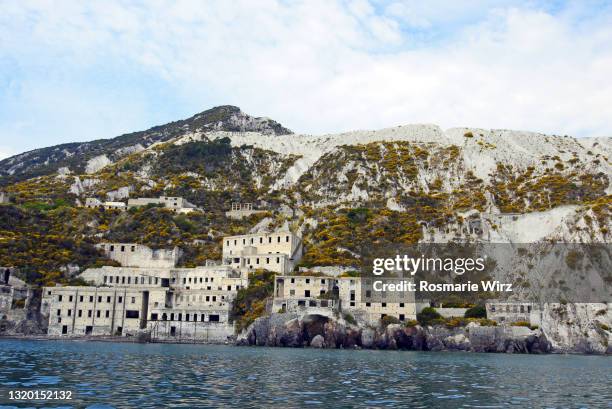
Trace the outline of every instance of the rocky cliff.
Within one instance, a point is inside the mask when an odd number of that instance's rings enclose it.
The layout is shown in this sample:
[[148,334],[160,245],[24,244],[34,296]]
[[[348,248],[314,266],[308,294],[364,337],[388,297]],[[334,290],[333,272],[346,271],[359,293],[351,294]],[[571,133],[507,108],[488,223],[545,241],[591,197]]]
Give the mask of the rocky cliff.
[[347,348],[435,351],[501,352],[510,353],[547,353],[552,351],[551,344],[543,333],[538,330],[533,331],[523,327],[513,327],[481,326],[476,323],[470,323],[466,327],[450,328],[443,326],[423,326],[417,325],[407,327],[396,324],[391,324],[385,327],[358,326],[347,323],[341,319],[337,320],[311,316],[300,318],[291,314],[273,314],[268,317],[258,318],[236,341],[237,345],[285,347]]
[[612,315],[605,304],[585,304],[583,305],[552,305],[543,312],[543,327],[534,330],[520,326],[483,326],[477,322],[471,322],[465,326],[450,327],[445,325],[423,326],[413,323],[408,326],[397,324],[376,327],[351,324],[339,317],[335,319],[312,315],[300,316],[293,314],[274,314],[256,319],[237,339],[237,345],[284,347],[395,349],[430,351],[454,351],[520,353],[567,353],[612,354],[611,334],[601,328],[608,328],[612,320]]
[[104,139],[81,143],[77,142],[33,150],[0,161],[0,186],[35,177],[57,172],[94,173],[128,155],[142,151],[146,148],[187,134],[219,131],[242,132],[256,132],[266,135],[284,135],[292,132],[269,118],[256,118],[242,112],[239,108],[232,106],[220,106],[199,113],[187,119],[177,121],[138,132],[121,135],[111,139]]

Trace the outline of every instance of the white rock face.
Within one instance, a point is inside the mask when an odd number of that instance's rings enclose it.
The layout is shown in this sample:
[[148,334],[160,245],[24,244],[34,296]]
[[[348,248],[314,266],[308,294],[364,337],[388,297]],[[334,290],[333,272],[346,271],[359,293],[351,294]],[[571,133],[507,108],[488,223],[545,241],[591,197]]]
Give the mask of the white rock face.
[[78,196],[81,195],[91,188],[98,184],[101,180],[93,178],[84,179],[82,182],[79,177],[75,175],[73,184],[69,187],[69,193],[72,193]]
[[107,192],[106,195],[108,200],[111,201],[116,201],[120,199],[130,198],[129,197],[130,193],[133,189],[133,187],[131,186],[125,186],[116,190]]
[[115,157],[118,158],[145,150],[145,148],[139,143],[134,145],[125,147],[118,149],[114,152]]
[[265,218],[264,218],[254,226],[250,229],[249,234],[263,233],[267,233],[270,232],[269,226],[274,220],[273,218],[267,217]]
[[[612,138],[589,138],[579,139],[571,137],[547,135],[532,132],[505,130],[489,130],[473,128],[452,128],[445,131],[435,125],[417,125],[400,126],[373,131],[356,131],[338,134],[314,135],[299,134],[285,135],[270,135],[254,132],[211,132],[206,135],[211,139],[229,137],[233,146],[251,145],[283,154],[290,154],[302,156],[287,172],[283,179],[277,182],[278,187],[292,185],[323,155],[342,145],[353,145],[384,141],[405,141],[419,143],[427,143],[431,142],[444,146],[455,145],[461,148],[461,154],[467,170],[471,170],[477,177],[484,179],[494,170],[498,162],[510,164],[519,169],[524,169],[530,166],[542,166],[540,161],[543,156],[558,156],[563,160],[577,159],[581,162],[587,163],[591,171],[602,171],[612,175],[612,166],[605,158],[612,158]],[[592,163],[594,158],[601,159],[597,165]]]
[[68,167],[60,167],[57,172],[58,176],[66,176],[71,174],[71,172]]
[[574,215],[579,206],[561,206],[542,212],[535,212],[524,214],[508,216],[498,216],[496,219],[508,242],[519,243],[533,243],[544,239],[552,235],[559,228],[567,223],[569,217]]
[[595,353],[602,354],[612,352],[610,327],[612,327],[612,313],[607,304],[599,303],[584,303],[582,304],[546,304],[542,312],[542,329],[550,340],[555,350],[563,352]]
[[387,199],[386,207],[390,210],[397,211],[404,211],[405,209],[400,205],[397,202],[394,198],[391,198]]
[[173,141],[173,144],[177,145],[181,145],[192,142],[201,141],[203,136],[202,132],[197,131],[195,132],[189,132]]
[[85,173],[90,174],[94,173],[113,163],[106,155],[100,155],[92,158],[88,161],[86,166]]

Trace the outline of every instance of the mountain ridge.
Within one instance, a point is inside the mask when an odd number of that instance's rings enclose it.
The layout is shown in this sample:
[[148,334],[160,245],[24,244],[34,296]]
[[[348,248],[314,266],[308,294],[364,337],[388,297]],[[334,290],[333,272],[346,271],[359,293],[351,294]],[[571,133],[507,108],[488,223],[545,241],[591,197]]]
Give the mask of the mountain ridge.
[[118,159],[127,154],[142,150],[156,143],[164,142],[185,132],[203,130],[211,131],[216,130],[235,131],[242,132],[251,130],[260,132],[264,134],[285,135],[293,132],[277,122],[265,117],[254,117],[244,113],[237,107],[229,105],[223,105],[206,110],[185,119],[154,126],[146,130],[133,132],[120,135],[113,138],[105,138],[84,142],[73,142],[36,149],[11,156],[0,161],[0,186],[39,176],[51,174],[64,167],[73,172],[80,173],[87,171],[87,161],[98,156],[105,155],[111,162]]
[[[155,145],[190,135],[217,134],[229,133],[233,144],[244,143],[275,151],[279,153],[289,153],[282,149],[274,149],[279,143],[291,146],[290,141],[269,139],[274,136],[291,135],[297,140],[309,140],[310,145],[331,142],[333,146],[387,140],[409,140],[415,142],[433,142],[451,144],[461,144],[464,136],[470,134],[488,139],[493,135],[503,135],[503,139],[507,139],[506,143],[516,143],[515,139],[528,138],[530,144],[551,139],[555,141],[571,140],[585,147],[590,143],[593,147],[602,144],[607,155],[612,149],[612,137],[575,138],[570,136],[550,135],[541,133],[503,129],[492,129],[461,127],[454,127],[445,130],[434,124],[411,124],[373,130],[361,130],[318,135],[296,134],[275,121],[265,117],[254,117],[244,113],[238,106],[222,105],[203,111],[185,119],[154,126],[146,130],[123,134],[113,138],[105,138],[84,142],[73,142],[31,150],[0,160],[0,186],[4,186],[34,177],[52,174],[59,170],[68,171],[77,174],[94,172],[126,155],[144,150]],[[288,150],[293,154],[300,154],[304,147]],[[311,165],[314,161],[305,159],[300,166]],[[262,139],[266,140],[270,143],[262,143]],[[498,136],[496,141],[501,142]]]

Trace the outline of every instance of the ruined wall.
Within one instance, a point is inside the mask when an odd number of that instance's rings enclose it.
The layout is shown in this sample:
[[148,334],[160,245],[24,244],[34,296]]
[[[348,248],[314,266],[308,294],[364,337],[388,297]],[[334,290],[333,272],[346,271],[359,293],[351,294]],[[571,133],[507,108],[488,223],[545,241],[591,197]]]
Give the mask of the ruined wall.
[[185,342],[222,343],[230,341],[234,334],[234,325],[225,323],[195,322],[159,321],[154,323],[150,323],[149,328],[151,331],[151,338],[153,341],[158,340],[164,341]]
[[105,252],[106,256],[120,263],[125,267],[138,267],[161,268],[171,268],[175,266],[180,256],[180,249],[176,247],[170,250],[164,249],[158,249],[154,250],[146,246],[133,243],[107,243],[96,246]]

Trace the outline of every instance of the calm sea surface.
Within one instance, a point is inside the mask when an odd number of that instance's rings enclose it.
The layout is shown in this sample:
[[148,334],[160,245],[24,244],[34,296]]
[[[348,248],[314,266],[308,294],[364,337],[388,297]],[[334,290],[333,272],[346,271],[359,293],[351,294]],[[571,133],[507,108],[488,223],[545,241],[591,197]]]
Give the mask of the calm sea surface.
[[[511,407],[579,407],[612,408],[612,357],[546,355],[542,356],[524,355],[294,349],[191,345],[135,344],[97,342],[0,340],[0,407],[48,407],[135,408],[171,406],[177,408],[222,407],[373,407],[446,408],[467,407],[488,408]],[[69,402],[21,403],[8,401],[8,390],[37,390],[73,390],[76,398]]]

